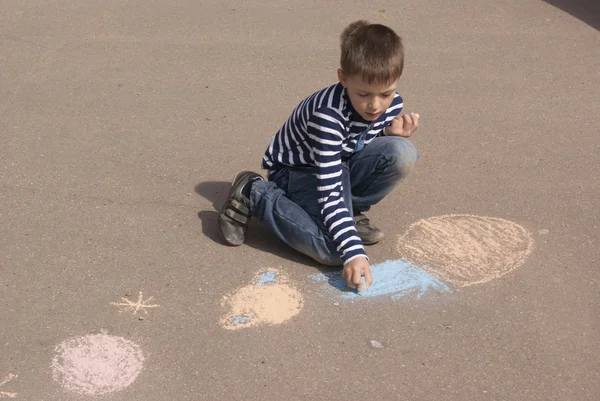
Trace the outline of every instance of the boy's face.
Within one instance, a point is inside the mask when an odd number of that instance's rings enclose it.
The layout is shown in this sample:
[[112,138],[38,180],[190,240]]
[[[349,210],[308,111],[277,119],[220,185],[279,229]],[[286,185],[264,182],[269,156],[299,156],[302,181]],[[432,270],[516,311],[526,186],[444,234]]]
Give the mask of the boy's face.
[[397,81],[390,83],[380,83],[368,84],[363,81],[362,77],[356,75],[346,76],[341,69],[338,69],[338,77],[346,91],[353,107],[360,115],[364,119],[368,121],[373,121],[380,117],[387,109],[393,101],[397,86]]

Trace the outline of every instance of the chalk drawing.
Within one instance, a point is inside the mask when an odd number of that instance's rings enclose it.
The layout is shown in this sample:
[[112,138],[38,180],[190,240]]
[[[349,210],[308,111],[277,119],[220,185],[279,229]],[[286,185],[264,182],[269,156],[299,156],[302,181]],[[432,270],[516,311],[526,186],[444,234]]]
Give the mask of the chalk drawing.
[[[0,387],[2,387],[9,382],[18,377],[18,375],[10,373],[0,382]],[[18,393],[10,392],[0,391],[0,398],[16,398],[17,394]]]
[[276,272],[273,270],[267,270],[269,271],[263,273],[259,275],[257,285],[261,286],[268,283],[275,283],[276,281]]
[[454,214],[433,217],[413,223],[404,234],[399,237],[397,249],[402,257],[412,264],[423,266],[430,273],[445,282],[460,287],[483,283],[500,277],[522,266],[533,247],[532,235],[523,227],[513,222],[499,218],[477,216],[462,214]]
[[231,324],[234,326],[238,325],[239,324],[243,324],[248,323],[251,319],[250,317],[246,316],[234,316],[234,317]]
[[120,298],[126,302],[121,303],[112,302],[109,304],[121,307],[120,312],[126,311],[128,310],[133,311],[134,316],[139,310],[143,310],[147,315],[147,308],[153,308],[161,306],[155,304],[151,305],[146,303],[149,302],[154,298],[150,297],[145,300],[144,301],[142,291],[139,291],[138,298],[137,302],[133,302],[125,297]]
[[101,333],[72,338],[61,343],[55,349],[56,354],[52,362],[53,379],[63,386],[66,390],[80,394],[96,396],[124,389],[133,383],[142,369],[144,358],[139,346],[124,338]]
[[314,280],[323,283],[323,286],[340,298],[357,301],[365,298],[386,296],[395,299],[408,295],[413,294],[419,298],[429,291],[435,291],[441,293],[449,291],[448,286],[444,283],[424,270],[412,265],[404,260],[391,260],[378,264],[374,264],[370,266],[373,280],[373,284],[365,291],[360,296],[355,289],[348,288],[346,282],[342,277],[340,271],[315,274],[308,276]]
[[227,329],[232,330],[263,325],[273,325],[283,323],[299,313],[303,304],[302,296],[277,269],[269,269],[258,273],[251,284],[237,290],[223,298],[221,304],[228,310],[220,321],[221,326]]

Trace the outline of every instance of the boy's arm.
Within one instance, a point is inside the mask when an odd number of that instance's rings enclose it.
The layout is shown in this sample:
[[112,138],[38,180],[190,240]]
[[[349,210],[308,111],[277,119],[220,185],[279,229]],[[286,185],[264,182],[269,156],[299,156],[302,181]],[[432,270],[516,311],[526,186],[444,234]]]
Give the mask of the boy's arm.
[[344,126],[339,116],[333,112],[329,113],[325,110],[317,110],[308,122],[308,133],[311,139],[314,158],[317,169],[318,192],[323,222],[331,234],[344,262],[345,266],[353,260],[360,257],[367,258],[362,243],[356,231],[351,213],[345,204],[342,191],[349,191],[351,188],[344,188],[342,181],[342,171],[341,156]]
[[385,113],[386,118],[386,122],[384,123],[384,127],[378,135],[381,136],[393,135],[393,133],[388,133],[388,129],[393,123],[394,119],[398,118],[403,108],[403,98],[397,93],[396,93],[393,100],[391,104],[388,108]]

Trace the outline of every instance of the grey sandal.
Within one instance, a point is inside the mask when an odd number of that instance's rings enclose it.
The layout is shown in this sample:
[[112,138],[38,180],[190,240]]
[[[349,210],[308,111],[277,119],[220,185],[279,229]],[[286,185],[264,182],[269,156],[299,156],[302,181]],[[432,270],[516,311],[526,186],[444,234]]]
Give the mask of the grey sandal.
[[259,174],[249,171],[242,171],[235,176],[228,196],[220,211],[218,220],[219,230],[222,237],[227,244],[234,246],[238,246],[244,243],[248,222],[251,216],[249,205],[249,199],[241,192],[245,185],[254,181],[263,179]]
[[364,245],[371,245],[375,244],[380,241],[384,237],[384,233],[376,227],[372,225],[369,219],[364,214],[360,213],[354,216],[354,222],[357,233]]

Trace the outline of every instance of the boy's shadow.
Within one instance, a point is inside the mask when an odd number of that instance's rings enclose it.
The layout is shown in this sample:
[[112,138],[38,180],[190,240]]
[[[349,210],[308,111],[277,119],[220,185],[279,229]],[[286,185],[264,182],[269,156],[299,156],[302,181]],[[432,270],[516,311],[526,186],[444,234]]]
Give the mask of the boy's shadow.
[[[246,245],[265,252],[270,253],[297,263],[308,265],[317,268],[322,271],[331,271],[331,268],[319,264],[312,259],[296,251],[282,242],[263,225],[256,221],[256,219],[251,219],[248,229],[246,240],[243,246]],[[214,210],[201,210],[198,215],[202,222],[202,233],[215,242],[224,246],[228,246],[220,236],[218,225],[218,218],[219,212],[228,195],[231,186],[230,182],[218,181],[209,181],[200,183],[195,186],[195,192],[211,202]]]

